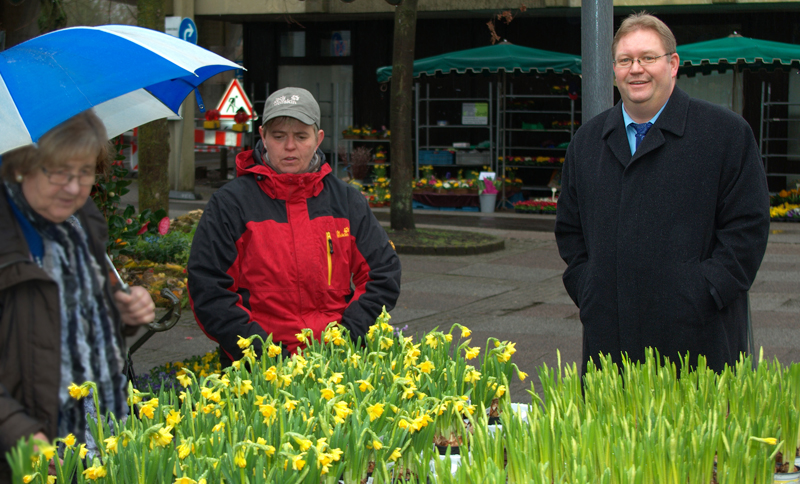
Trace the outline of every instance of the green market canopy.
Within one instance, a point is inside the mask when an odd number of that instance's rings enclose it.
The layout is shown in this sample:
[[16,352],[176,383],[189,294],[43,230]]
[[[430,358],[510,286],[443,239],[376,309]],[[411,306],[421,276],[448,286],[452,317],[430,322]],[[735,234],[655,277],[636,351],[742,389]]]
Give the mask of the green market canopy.
[[[552,71],[558,73],[562,73],[566,71],[576,74],[581,74],[581,57],[574,55],[543,50],[516,45],[506,42],[494,45],[452,52],[416,60],[413,65],[413,76],[456,73],[463,74],[468,72],[475,73],[519,72],[523,73]],[[386,66],[377,69],[376,73],[378,82],[386,82],[390,80],[392,73],[392,66]]]
[[723,72],[736,66],[738,71],[744,68],[756,70],[761,68],[771,70],[786,67],[800,68],[800,46],[792,44],[756,39],[734,35],[728,37],[685,45],[677,47],[677,52],[680,58],[681,66],[679,70],[679,74],[693,75],[698,73],[707,74],[713,71]]

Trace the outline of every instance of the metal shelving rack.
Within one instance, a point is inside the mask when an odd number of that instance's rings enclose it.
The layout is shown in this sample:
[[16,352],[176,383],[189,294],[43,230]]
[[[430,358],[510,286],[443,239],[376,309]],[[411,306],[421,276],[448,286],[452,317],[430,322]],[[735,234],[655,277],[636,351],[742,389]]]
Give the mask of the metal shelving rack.
[[[528,136],[538,133],[568,133],[570,137],[565,141],[570,141],[574,135],[576,116],[581,112],[575,109],[576,100],[572,99],[566,95],[547,95],[513,94],[513,85],[510,85],[508,93],[503,93],[498,85],[498,118],[498,150],[501,160],[500,173],[504,180],[506,168],[525,169],[560,169],[560,167],[527,165],[512,165],[506,163],[507,155],[513,156],[518,152],[535,153],[558,153],[563,156],[566,152],[566,148],[546,147],[514,144],[514,133],[524,133]],[[512,117],[520,114],[555,116],[569,116],[569,129],[558,129],[546,128],[533,130],[516,127],[512,128],[507,126],[518,126],[520,122],[513,122]],[[508,109],[508,99],[533,99],[567,101],[570,109],[544,109],[540,110]],[[550,190],[548,186],[531,185],[522,187],[523,190]],[[503,201],[505,201],[505,191],[503,191]]]
[[770,172],[770,158],[783,158],[789,161],[796,161],[800,160],[800,155],[794,155],[787,153],[775,153],[770,142],[786,142],[797,141],[797,138],[791,137],[772,137],[769,130],[774,123],[800,123],[800,117],[775,117],[772,113],[772,108],[777,107],[785,107],[788,109],[793,106],[800,106],[800,102],[783,102],[771,101],[772,95],[770,83],[762,83],[761,106],[762,106],[759,133],[759,150],[761,154],[765,170],[767,176],[800,176],[800,173],[792,173]]
[[[492,120],[493,107],[492,90],[492,83],[488,82],[488,88],[489,96],[484,98],[431,98],[430,93],[430,84],[425,85],[425,96],[421,97],[419,83],[415,84],[415,124],[416,128],[415,145],[415,178],[419,178],[419,153],[421,149],[434,149],[451,150],[456,149],[451,145],[430,145],[430,129],[438,130],[447,129],[451,130],[466,129],[482,129],[488,131],[490,145],[488,149],[489,157],[489,166],[496,166],[496,150],[495,135]],[[488,102],[488,117],[486,125],[479,125],[449,124],[442,126],[430,122],[430,106],[432,102],[457,102],[461,103],[478,102]],[[471,165],[454,163],[446,165],[433,165],[437,167],[465,167]],[[424,120],[420,120],[422,108],[424,111]],[[425,145],[420,141],[424,133]],[[480,166],[486,163],[479,163],[471,166]]]

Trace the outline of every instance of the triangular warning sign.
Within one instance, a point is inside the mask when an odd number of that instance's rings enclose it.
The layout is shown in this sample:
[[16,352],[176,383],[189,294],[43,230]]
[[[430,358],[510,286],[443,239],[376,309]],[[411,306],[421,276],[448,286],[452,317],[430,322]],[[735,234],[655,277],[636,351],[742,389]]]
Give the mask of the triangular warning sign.
[[227,88],[216,109],[220,112],[220,120],[233,119],[238,110],[242,107],[248,115],[252,117],[253,113],[252,105],[237,79],[234,78]]

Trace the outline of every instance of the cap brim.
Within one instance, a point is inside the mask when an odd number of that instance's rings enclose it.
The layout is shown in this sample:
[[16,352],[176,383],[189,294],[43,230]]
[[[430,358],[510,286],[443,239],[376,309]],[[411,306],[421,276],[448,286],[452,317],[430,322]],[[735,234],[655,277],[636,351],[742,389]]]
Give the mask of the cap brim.
[[312,125],[317,124],[317,121],[305,114],[300,112],[295,108],[287,106],[273,110],[269,115],[264,117],[262,121],[262,125],[266,124],[269,120],[279,117],[291,117],[300,121],[308,125]]

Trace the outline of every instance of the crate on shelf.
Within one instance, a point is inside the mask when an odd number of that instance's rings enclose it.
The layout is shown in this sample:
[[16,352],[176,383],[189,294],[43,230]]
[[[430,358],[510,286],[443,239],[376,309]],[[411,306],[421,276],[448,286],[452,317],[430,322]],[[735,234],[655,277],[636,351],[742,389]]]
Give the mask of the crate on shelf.
[[455,159],[455,163],[459,165],[487,165],[491,164],[491,154],[488,152],[456,152]]
[[449,165],[453,164],[453,153],[445,150],[419,150],[419,165]]

